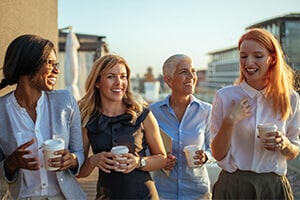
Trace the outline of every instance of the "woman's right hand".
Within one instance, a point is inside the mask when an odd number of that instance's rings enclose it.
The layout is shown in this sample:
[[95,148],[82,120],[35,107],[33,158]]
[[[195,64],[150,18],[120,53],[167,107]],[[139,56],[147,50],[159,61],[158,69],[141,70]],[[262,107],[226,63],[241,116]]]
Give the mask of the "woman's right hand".
[[166,170],[173,170],[177,162],[177,160],[175,156],[170,153],[167,153],[167,163],[164,168]]
[[248,98],[246,96],[241,99],[243,100],[237,101],[232,100],[231,105],[230,104],[227,112],[226,115],[223,120],[220,128],[217,134],[214,138],[211,144],[212,153],[215,159],[218,161],[222,160],[226,155],[231,145],[231,139],[234,127],[235,127],[238,122],[252,115],[251,108],[251,107],[248,102]]
[[102,171],[106,173],[110,173],[112,169],[113,170],[114,170],[116,165],[118,165],[118,162],[113,160],[112,157],[113,159],[114,154],[110,152],[102,152],[95,154],[90,157],[89,157],[88,161],[90,166],[94,168],[95,167],[97,167],[102,170]]
[[235,124],[247,117],[251,116],[251,114],[252,114],[250,105],[249,105],[247,97],[244,97],[241,101],[237,102],[236,103],[233,99],[232,103],[229,108],[227,114],[225,118],[226,118],[227,122],[229,122],[233,124]]
[[39,161],[38,157],[35,157],[29,156],[33,153],[29,150],[27,150],[28,147],[32,145],[35,141],[35,139],[34,138],[29,141],[21,145],[9,156],[7,158],[4,164],[5,169],[8,176],[14,176],[12,175],[16,172],[15,171],[21,168],[31,170],[37,170],[41,167],[39,165]]

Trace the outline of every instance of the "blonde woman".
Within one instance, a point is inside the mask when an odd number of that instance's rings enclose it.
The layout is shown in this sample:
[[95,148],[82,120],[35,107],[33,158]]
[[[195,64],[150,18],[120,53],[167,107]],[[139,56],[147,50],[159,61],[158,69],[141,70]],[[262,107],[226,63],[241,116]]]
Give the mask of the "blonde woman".
[[[223,88],[217,92],[213,103],[212,124],[212,142],[211,146],[213,155],[223,169],[213,189],[213,199],[293,199],[293,194],[289,183],[286,177],[287,169],[287,160],[295,159],[299,152],[300,140],[299,141],[300,127],[300,119],[299,96],[293,89],[293,71],[285,61],[283,53],[279,43],[272,34],[262,29],[254,28],[242,35],[238,43],[238,47],[240,56],[240,77],[237,81],[236,85]],[[258,138],[258,124],[271,123],[277,126],[277,131],[268,132],[265,139]]]
[[[97,194],[96,199],[158,199],[157,191],[150,175],[149,171],[157,170],[165,166],[166,162],[166,154],[160,134],[158,125],[153,115],[143,102],[137,102],[130,89],[130,68],[126,61],[121,57],[117,55],[106,55],[95,61],[95,62],[86,82],[86,95],[79,101],[79,105],[82,117],[84,148],[86,160],[80,171],[80,177],[85,177],[89,175],[95,167],[99,168],[99,174],[97,186]],[[129,152],[121,155],[127,159],[125,162],[113,160],[114,156],[110,151],[113,147],[118,145],[124,145],[129,148]],[[88,157],[89,147],[92,146],[93,154]],[[145,155],[148,147],[151,155]],[[116,171],[122,166],[122,172]]]

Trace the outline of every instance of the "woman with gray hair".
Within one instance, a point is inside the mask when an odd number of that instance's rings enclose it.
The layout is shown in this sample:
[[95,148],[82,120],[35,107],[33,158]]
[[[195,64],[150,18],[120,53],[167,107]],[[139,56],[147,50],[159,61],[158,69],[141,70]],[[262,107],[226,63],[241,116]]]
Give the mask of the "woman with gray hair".
[[[206,168],[203,164],[211,157],[209,134],[209,128],[211,112],[211,105],[201,101],[193,95],[197,82],[197,73],[190,57],[183,54],[177,54],[168,58],[163,65],[163,70],[164,80],[171,90],[171,94],[167,96],[164,100],[151,104],[150,107],[158,122],[161,129],[173,139],[172,144],[172,152],[167,152],[167,163],[163,169],[170,171],[169,176],[161,171],[157,171],[153,173],[153,177],[156,184],[160,199],[211,199],[210,182]],[[199,150],[192,152],[194,154],[193,167],[189,167],[184,154],[184,147],[189,145],[196,145]]]

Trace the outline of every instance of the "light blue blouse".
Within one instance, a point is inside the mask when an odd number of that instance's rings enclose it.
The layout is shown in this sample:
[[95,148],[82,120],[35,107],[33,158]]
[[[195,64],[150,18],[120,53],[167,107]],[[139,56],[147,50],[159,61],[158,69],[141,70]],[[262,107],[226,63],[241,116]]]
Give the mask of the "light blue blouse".
[[158,121],[160,128],[173,138],[172,147],[172,153],[177,159],[177,163],[174,169],[171,171],[170,176],[165,175],[162,171],[157,171],[152,174],[161,199],[181,199],[179,200],[187,199],[189,200],[202,198],[205,195],[210,192],[210,182],[205,164],[200,168],[188,168],[186,160],[183,150],[184,146],[192,144],[200,145],[210,159],[211,155],[210,142],[210,129],[209,131],[210,124],[211,112],[212,108],[210,104],[201,101],[192,96],[190,104],[187,107],[181,122],[177,119],[176,115],[170,105],[169,102],[170,95],[163,100],[152,104],[151,103],[150,108]]

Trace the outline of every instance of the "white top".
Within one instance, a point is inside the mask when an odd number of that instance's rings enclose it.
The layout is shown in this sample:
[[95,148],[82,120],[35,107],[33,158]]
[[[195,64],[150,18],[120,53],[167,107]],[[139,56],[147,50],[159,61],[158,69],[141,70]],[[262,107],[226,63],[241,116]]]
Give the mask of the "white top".
[[47,195],[54,195],[61,194],[58,185],[55,174],[56,173],[45,170],[42,148],[43,141],[51,138],[50,115],[48,105],[46,104],[44,92],[38,101],[36,109],[37,116],[35,124],[25,109],[18,104],[13,92],[11,93],[9,98],[11,99],[12,104],[7,109],[9,112],[11,117],[15,122],[13,128],[16,135],[18,146],[27,142],[33,138],[37,141],[27,149],[31,150],[33,153],[32,157],[38,154],[40,165],[40,170],[32,171],[28,170],[24,170],[23,185],[20,195],[22,197],[42,196]]
[[257,126],[262,123],[273,123],[277,125],[279,131],[281,131],[291,142],[299,147],[300,143],[299,135],[300,133],[300,119],[299,96],[294,90],[291,95],[292,114],[286,121],[281,121],[279,113],[275,118],[272,109],[272,102],[264,97],[263,92],[265,91],[259,91],[249,86],[245,81],[240,84],[241,85],[224,87],[216,93],[213,104],[211,134],[212,132],[212,140],[213,140],[220,128],[223,120],[232,101],[232,100],[239,101],[247,95],[249,104],[251,108],[252,115],[238,123],[233,130],[231,142],[231,146],[226,156],[222,160],[218,162],[218,165],[226,171],[233,172],[237,170],[249,170],[257,173],[274,172],[280,175],[286,174],[287,170],[287,161],[280,151],[267,151],[262,145],[259,139]]

